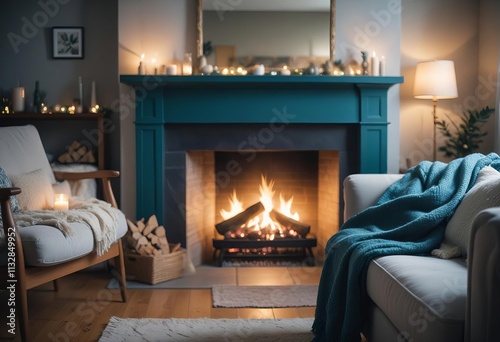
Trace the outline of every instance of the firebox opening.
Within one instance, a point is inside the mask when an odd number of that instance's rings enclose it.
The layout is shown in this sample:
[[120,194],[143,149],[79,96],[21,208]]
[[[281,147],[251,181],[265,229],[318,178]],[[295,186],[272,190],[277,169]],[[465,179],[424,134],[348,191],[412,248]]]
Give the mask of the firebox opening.
[[[213,264],[220,261],[220,251],[227,257],[241,257],[242,253],[247,257],[286,256],[314,259],[319,264],[326,240],[338,230],[339,197],[338,151],[259,151],[245,154],[237,151],[189,151],[186,158],[187,182],[187,244],[194,264]],[[263,248],[255,245],[255,240],[272,240],[272,243],[267,242]],[[232,237],[236,239],[227,245],[227,239]],[[241,219],[244,224],[240,226]]]

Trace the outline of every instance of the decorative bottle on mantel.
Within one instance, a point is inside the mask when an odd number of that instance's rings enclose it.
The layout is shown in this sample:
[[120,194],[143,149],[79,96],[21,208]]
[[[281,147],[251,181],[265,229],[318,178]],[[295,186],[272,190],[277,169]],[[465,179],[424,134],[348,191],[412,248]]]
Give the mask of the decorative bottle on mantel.
[[33,99],[33,111],[36,113],[41,113],[42,105],[41,95],[39,89],[39,81],[36,81],[34,94]]

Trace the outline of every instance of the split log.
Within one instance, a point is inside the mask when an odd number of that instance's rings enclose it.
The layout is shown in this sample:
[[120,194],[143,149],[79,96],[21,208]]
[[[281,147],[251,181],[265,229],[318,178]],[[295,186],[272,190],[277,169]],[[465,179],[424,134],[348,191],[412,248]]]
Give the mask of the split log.
[[144,231],[142,231],[142,234],[146,236],[150,234],[153,230],[159,226],[157,219],[155,215],[152,215],[148,220],[144,229]]
[[215,225],[216,229],[220,235],[225,235],[229,231],[233,231],[238,228],[252,218],[260,213],[265,210],[264,205],[260,202],[259,202],[249,207],[242,212],[238,214],[233,217],[219,223]]
[[139,232],[139,230],[137,226],[128,219],[127,220],[127,224],[129,228],[132,233]]
[[304,237],[309,233],[310,229],[310,225],[305,224],[291,218],[274,210],[273,209],[270,213],[270,217],[284,226],[294,230],[301,236]]
[[166,229],[162,226],[158,225],[157,217],[153,214],[146,222],[143,218],[135,223],[135,224],[128,219],[127,222],[129,229],[125,237],[127,243],[131,248],[135,249],[138,254],[145,256],[149,256],[164,255],[181,249],[180,243],[176,245],[172,245],[175,250],[171,250],[169,243],[166,236]]

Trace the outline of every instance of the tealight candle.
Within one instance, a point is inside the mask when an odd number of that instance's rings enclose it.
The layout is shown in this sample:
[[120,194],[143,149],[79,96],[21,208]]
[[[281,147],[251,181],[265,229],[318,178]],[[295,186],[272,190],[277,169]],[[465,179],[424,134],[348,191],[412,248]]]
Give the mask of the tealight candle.
[[61,194],[55,194],[54,197],[54,210],[67,210],[69,209],[69,205],[68,196],[65,194]]
[[291,74],[291,72],[286,65],[280,70],[280,74],[286,76],[292,75]]

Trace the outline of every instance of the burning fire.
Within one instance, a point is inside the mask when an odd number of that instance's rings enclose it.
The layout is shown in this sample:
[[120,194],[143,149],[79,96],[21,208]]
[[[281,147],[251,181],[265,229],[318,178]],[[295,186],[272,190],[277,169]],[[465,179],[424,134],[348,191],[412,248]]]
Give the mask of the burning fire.
[[[287,201],[280,193],[280,205],[279,209],[274,209],[273,198],[275,193],[274,188],[275,180],[270,180],[268,184],[266,177],[261,175],[261,183],[259,187],[260,197],[260,201],[264,207],[264,211],[250,219],[244,224],[237,231],[229,233],[229,237],[236,238],[240,238],[251,237],[259,239],[273,240],[276,238],[295,237],[299,234],[292,229],[285,227],[272,217],[273,210],[278,212],[296,221],[301,220],[298,212],[292,213],[293,196]],[[236,193],[235,189],[229,198],[230,206],[230,211],[223,210],[219,211],[223,219],[227,220],[235,216],[244,211],[243,205],[238,199]]]

